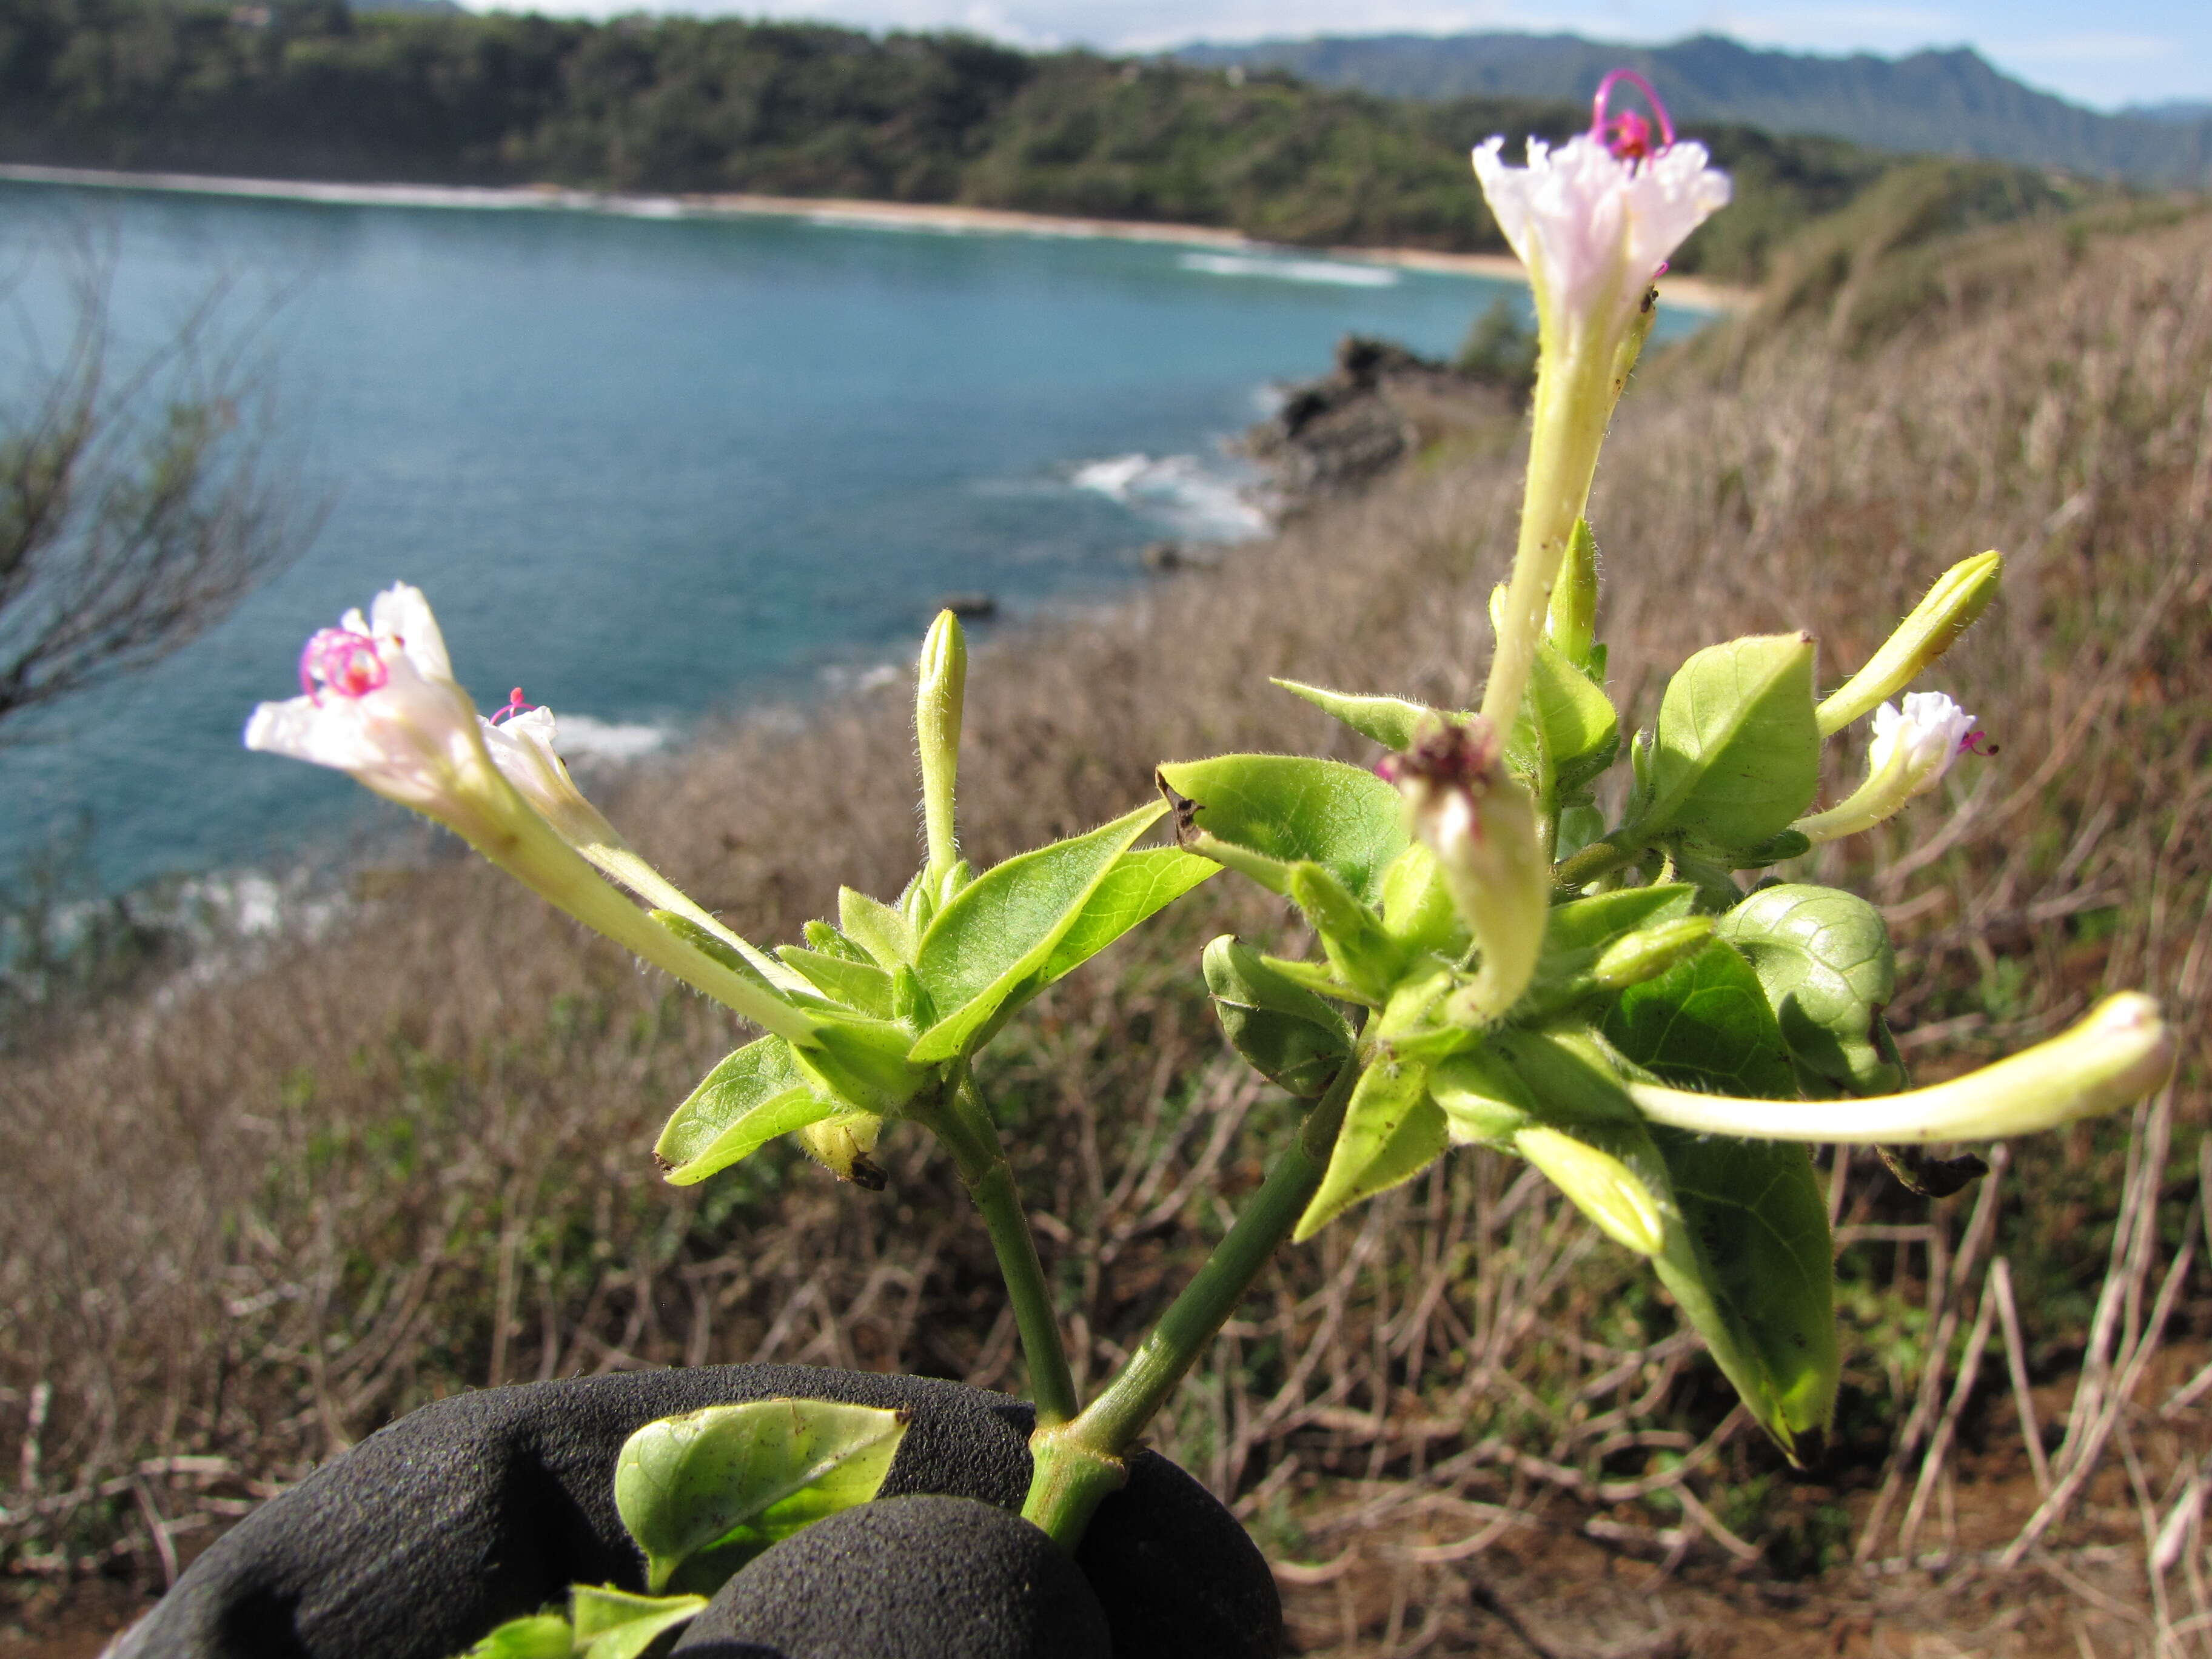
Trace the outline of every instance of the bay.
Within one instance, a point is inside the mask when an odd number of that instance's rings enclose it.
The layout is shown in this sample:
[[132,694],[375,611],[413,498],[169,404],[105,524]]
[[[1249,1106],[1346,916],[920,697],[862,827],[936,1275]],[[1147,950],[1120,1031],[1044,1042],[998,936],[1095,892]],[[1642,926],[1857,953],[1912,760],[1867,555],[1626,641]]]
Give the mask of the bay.
[[1233,539],[1260,529],[1222,443],[1262,412],[1273,384],[1322,371],[1339,336],[1357,331],[1449,354],[1478,310],[1518,285],[1300,254],[1223,253],[1162,243],[921,231],[781,217],[705,218],[269,201],[0,185],[0,246],[16,274],[5,392],[15,396],[32,348],[64,324],[54,249],[84,240],[110,248],[118,357],[152,349],[221,281],[225,322],[244,331],[266,295],[286,296],[252,337],[279,414],[276,449],[297,502],[323,514],[313,545],[216,629],[150,671],[114,678],[25,721],[0,751],[0,870],[82,827],[96,882],[111,891],[173,872],[290,865],[398,815],[341,777],[241,750],[239,729],[255,701],[292,694],[301,641],[396,579],[428,592],[469,690],[488,708],[520,684],[586,749],[621,755],[677,740],[702,717],[769,699],[808,701],[908,655],[939,596],[984,591],[1015,619],[1078,608],[1142,579],[1137,552],[1153,538]]

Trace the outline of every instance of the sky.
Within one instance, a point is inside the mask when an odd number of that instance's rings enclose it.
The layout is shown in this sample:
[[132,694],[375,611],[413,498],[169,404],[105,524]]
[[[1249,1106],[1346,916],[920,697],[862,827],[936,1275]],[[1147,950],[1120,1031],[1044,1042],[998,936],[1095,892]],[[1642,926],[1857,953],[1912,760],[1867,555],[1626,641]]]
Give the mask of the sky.
[[[2183,99],[2212,100],[2212,4],[2206,0],[2118,0],[2094,8],[2068,0],[645,0],[642,9],[803,17],[879,29],[960,27],[1029,47],[1081,44],[1110,51],[1147,52],[1200,39],[1230,40],[1322,33],[1453,33],[1492,30],[1579,33],[1591,39],[1656,43],[1703,31],[1724,33],[1753,46],[1833,54],[1867,51],[1893,57],[1924,47],[1969,45],[2015,78],[2098,108]],[[530,0],[543,9],[589,13],[640,9],[639,0]]]

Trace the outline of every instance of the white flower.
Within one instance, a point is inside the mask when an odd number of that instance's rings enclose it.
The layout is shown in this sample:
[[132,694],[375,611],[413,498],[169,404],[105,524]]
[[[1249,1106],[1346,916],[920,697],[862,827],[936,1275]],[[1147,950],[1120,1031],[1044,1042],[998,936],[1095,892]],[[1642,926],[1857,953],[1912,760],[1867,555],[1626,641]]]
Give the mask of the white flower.
[[309,639],[299,662],[303,696],[257,707],[244,732],[246,746],[347,771],[374,792],[469,833],[483,814],[488,761],[474,705],[454,680],[442,635],[422,592],[401,583],[376,595],[367,619],[357,609]]
[[508,782],[572,845],[580,848],[597,844],[619,845],[620,839],[603,815],[581,794],[554,744],[558,726],[550,708],[520,705],[518,692],[513,712],[505,718],[483,720],[481,734],[491,760]]
[[598,863],[626,860],[665,889],[575,790],[551,744],[551,714],[514,733],[483,720],[454,678],[442,636],[423,594],[401,583],[377,595],[366,619],[357,609],[310,638],[299,660],[302,696],[257,707],[244,732],[246,746],[347,771],[369,788],[454,829],[488,858],[568,913],[773,1032],[801,1043],[814,1041],[812,1019],[649,917],[602,880],[568,836],[580,825]]
[[1671,143],[1645,159],[1622,159],[1595,133],[1575,136],[1555,150],[1537,137],[1527,140],[1527,166],[1515,168],[1501,161],[1503,137],[1493,137],[1474,150],[1474,166],[1488,203],[1507,240],[1529,270],[1540,311],[1566,325],[1586,319],[1607,331],[1625,326],[1642,301],[1645,287],[1692,231],[1730,200],[1729,176],[1708,166],[1708,152],[1692,140]]
[[1978,734],[1973,717],[1942,693],[1912,693],[1905,696],[1903,711],[1886,702],[1875,711],[1866,781],[1838,806],[1797,821],[1792,827],[1818,843],[1863,830],[1896,813],[1910,800],[1935,788],[1960,754],[1972,749]]
[[550,707],[526,705],[517,687],[507,710],[480,722],[483,743],[496,769],[568,845],[599,870],[655,908],[678,914],[738,952],[771,984],[787,990],[811,991],[810,983],[775,957],[753,945],[698,904],[633,849],[604,815],[580,793],[556,746],[558,723]]
[[1976,730],[1974,719],[1945,694],[1930,692],[1906,694],[1902,712],[1887,702],[1875,711],[1869,750],[1869,776],[1880,777],[1895,768],[1910,799],[1931,790],[1972,741]]

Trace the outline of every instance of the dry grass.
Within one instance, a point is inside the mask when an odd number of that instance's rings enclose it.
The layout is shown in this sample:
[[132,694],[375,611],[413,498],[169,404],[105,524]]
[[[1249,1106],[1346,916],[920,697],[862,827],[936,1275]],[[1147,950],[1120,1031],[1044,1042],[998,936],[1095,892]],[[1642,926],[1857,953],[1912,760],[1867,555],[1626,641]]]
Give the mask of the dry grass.
[[[1645,1281],[1516,1164],[1462,1155],[1284,1256],[1160,1426],[1162,1442],[1237,1504],[1279,1559],[1305,1650],[1383,1655],[1522,1643],[1540,1654],[1767,1650],[2212,1653],[2203,1502],[2212,1474],[2203,1024],[2212,962],[2212,230],[2200,222],[2065,249],[2033,287],[1977,282],[1848,357],[1824,347],[1824,319],[1759,325],[1653,373],[1622,420],[1599,496],[1617,696],[1648,717],[1666,666],[1725,632],[1818,625],[1834,673],[1854,665],[1942,565],[1987,544],[2009,553],[2006,599],[1939,675],[2002,746],[1891,836],[1826,854],[1817,868],[1883,902],[1904,941],[1903,1042],[1926,1075],[2053,1030],[2105,988],[2142,985],[2165,997],[2189,1048],[2180,1083],[2129,1122],[2021,1145],[1982,1188],[1938,1205],[1902,1199],[1865,1160],[1832,1169],[1849,1369],[1833,1463],[1797,1480],[1750,1433]],[[727,1024],[471,866],[453,860],[388,884],[345,939],[300,948],[248,978],[104,1015],[98,1029],[0,1073],[1,1545],[18,1574],[61,1576],[112,1559],[155,1576],[252,1498],[424,1399],[485,1383],[634,1365],[776,1358],[936,1372],[1018,1387],[1020,1364],[981,1241],[947,1171],[911,1133],[888,1136],[889,1192],[858,1193],[778,1152],[691,1194],[661,1188],[643,1153],[660,1115],[732,1040]],[[1363,755],[1261,679],[1269,672],[1466,703],[1486,662],[1481,599],[1502,572],[1516,498],[1510,466],[1437,453],[1361,501],[1328,506],[1216,574],[1182,578],[1085,627],[982,651],[971,681],[966,838],[986,858],[1100,820],[1143,796],[1154,760],[1251,745]],[[1279,931],[1282,914],[1223,881],[1046,1001],[998,1048],[985,1081],[1010,1127],[1079,1359],[1094,1382],[1142,1329],[1291,1122],[1288,1105],[1225,1062],[1193,969],[1211,930]],[[884,693],[800,728],[763,721],[630,781],[613,813],[673,875],[756,936],[789,937],[844,881],[890,893],[915,856],[905,710]]]

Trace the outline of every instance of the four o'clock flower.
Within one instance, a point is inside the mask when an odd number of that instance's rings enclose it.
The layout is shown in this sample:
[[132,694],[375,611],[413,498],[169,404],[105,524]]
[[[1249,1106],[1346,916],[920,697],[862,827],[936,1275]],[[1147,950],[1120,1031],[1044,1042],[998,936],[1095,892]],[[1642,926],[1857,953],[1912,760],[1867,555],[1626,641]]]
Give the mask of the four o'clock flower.
[[[301,696],[257,707],[245,731],[246,746],[348,771],[366,786],[451,828],[490,860],[565,911],[771,1031],[803,1044],[814,1040],[815,1024],[799,1010],[662,927],[608,887],[566,837],[566,832],[605,823],[569,783],[556,754],[483,722],[453,675],[441,633],[422,593],[402,583],[376,596],[367,617],[356,609],[309,639],[300,660]],[[494,742],[566,828],[562,830],[531,802],[494,758]]]
[[[1682,240],[1729,199],[1730,184],[1696,142],[1678,141],[1663,106],[1640,76],[1624,70],[1607,76],[1595,95],[1592,128],[1557,148],[1530,137],[1525,167],[1511,167],[1502,158],[1503,138],[1492,138],[1474,151],[1474,167],[1500,229],[1529,271],[1539,319],[1540,350],[1529,462],[1518,547],[1481,712],[1500,730],[1510,730],[1517,717],[1553,587],[1576,522],[1583,516],[1606,426],[1650,320],[1650,284]],[[1638,85],[1652,107],[1657,131],[1640,117],[1607,114],[1607,99],[1623,80]]]
[[1945,694],[1908,693],[1902,711],[1885,702],[1875,713],[1867,781],[1838,806],[1797,821],[1792,827],[1818,843],[1862,831],[1896,813],[1911,799],[1934,788],[1959,755],[1973,748],[1979,735],[1973,719]]
[[472,703],[453,678],[443,636],[421,591],[401,583],[375,596],[368,617],[356,609],[309,639],[300,658],[301,696],[258,706],[244,732],[246,746],[345,770],[375,792],[434,818],[473,841],[498,833],[508,795],[489,762]]
[[738,954],[771,983],[788,990],[810,991],[809,983],[781,963],[728,928],[638,854],[577,787],[556,746],[557,720],[550,708],[526,703],[519,686],[511,694],[509,704],[480,724],[487,751],[501,775],[568,844],[597,868],[656,908],[681,916]]

